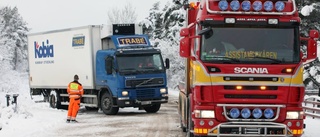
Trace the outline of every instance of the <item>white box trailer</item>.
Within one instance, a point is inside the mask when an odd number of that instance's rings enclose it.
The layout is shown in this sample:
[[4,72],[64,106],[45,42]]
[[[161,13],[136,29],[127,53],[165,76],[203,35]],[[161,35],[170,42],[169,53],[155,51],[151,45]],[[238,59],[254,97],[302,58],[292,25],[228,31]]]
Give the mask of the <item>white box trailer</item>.
[[78,27],[79,28],[66,29],[55,31],[51,31],[40,33],[36,33],[28,35],[28,45],[30,82],[30,88],[66,88],[69,82],[73,81],[73,77],[75,74],[79,75],[80,80],[78,81],[87,89],[93,89],[95,85],[94,84],[95,77],[94,74],[95,53],[102,48],[101,47],[100,26],[94,26],[90,25],[92,26]]

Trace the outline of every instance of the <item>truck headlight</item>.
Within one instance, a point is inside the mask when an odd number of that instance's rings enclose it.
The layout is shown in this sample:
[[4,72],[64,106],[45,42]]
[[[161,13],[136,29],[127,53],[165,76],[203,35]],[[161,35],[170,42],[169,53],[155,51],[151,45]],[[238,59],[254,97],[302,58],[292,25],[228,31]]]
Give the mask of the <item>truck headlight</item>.
[[215,115],[213,110],[195,110],[194,113],[195,113],[195,117],[198,118],[215,118]]
[[122,91],[122,96],[128,96],[128,91]]
[[166,88],[161,88],[160,91],[161,94],[165,94],[167,92]]
[[286,119],[303,119],[303,111],[288,111],[286,117]]

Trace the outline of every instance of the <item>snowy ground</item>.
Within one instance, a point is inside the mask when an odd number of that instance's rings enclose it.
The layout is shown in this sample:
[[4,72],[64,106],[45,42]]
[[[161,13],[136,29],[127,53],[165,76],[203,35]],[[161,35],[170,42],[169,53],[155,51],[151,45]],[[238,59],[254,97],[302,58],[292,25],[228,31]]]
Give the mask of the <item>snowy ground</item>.
[[[13,104],[6,108],[6,101],[5,94],[7,93],[0,92],[0,127],[2,126],[2,130],[0,130],[0,137],[29,137],[27,136],[33,137],[37,135],[41,136],[42,135],[46,135],[46,132],[51,133],[56,130],[71,126],[65,123],[66,114],[67,114],[66,110],[61,110],[53,109],[49,108],[48,103],[34,103],[30,98],[28,88],[28,84],[27,80],[20,80],[22,81],[17,81],[19,89],[24,89],[17,92],[19,94],[17,108]],[[316,137],[320,135],[319,124],[320,126],[320,119],[312,119],[307,117],[305,121],[307,128],[305,129],[305,133],[302,137]],[[172,96],[177,96],[178,91],[174,89],[171,93]],[[94,126],[88,130],[98,130]],[[128,132],[128,137],[130,134]]]

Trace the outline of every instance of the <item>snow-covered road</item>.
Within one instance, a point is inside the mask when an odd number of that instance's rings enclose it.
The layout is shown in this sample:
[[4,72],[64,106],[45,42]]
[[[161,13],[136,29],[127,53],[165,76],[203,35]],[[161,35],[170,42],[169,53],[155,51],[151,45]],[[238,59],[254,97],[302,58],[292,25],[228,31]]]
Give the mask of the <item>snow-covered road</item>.
[[[170,97],[169,103],[163,104],[160,110],[156,113],[147,113],[143,110],[139,110],[136,108],[129,108],[121,109],[117,115],[106,115],[102,112],[92,111],[83,110],[79,112],[78,119],[79,123],[66,123],[60,125],[61,127],[56,128],[53,130],[48,131],[39,133],[30,134],[30,136],[64,136],[68,137],[72,136],[83,137],[93,136],[98,137],[106,137],[104,136],[113,137],[175,137],[179,137],[186,136],[182,132],[179,127],[178,115],[177,110],[177,105],[174,98]],[[59,120],[63,123],[65,116]]]
[[[0,137],[88,137],[86,136],[103,137],[107,136],[114,137],[165,137],[185,137],[186,135],[180,128],[180,126],[177,108],[177,91],[172,91],[169,97],[169,103],[163,104],[158,113],[151,114],[147,113],[143,110],[139,110],[136,108],[130,108],[120,109],[118,115],[110,116],[112,115],[106,115],[102,112],[96,111],[89,111],[84,108],[81,109],[77,118],[80,123],[65,123],[67,112],[66,110],[59,110],[50,108],[48,103],[33,103],[29,101],[21,96],[18,101],[23,102],[19,104],[18,112],[14,112],[14,109],[10,107],[6,107],[1,110],[2,114],[2,123],[3,128],[0,132]],[[315,119],[307,118],[305,121],[306,125],[305,134],[301,137],[317,137],[320,133],[319,127],[320,121],[319,119]]]

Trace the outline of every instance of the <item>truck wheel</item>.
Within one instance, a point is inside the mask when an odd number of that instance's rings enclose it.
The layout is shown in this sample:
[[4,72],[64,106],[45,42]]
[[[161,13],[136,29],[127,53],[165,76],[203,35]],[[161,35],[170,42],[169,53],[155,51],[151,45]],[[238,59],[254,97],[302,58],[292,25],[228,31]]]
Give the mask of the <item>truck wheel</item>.
[[50,92],[49,101],[50,107],[53,108],[61,109],[62,108],[61,105],[60,96],[58,92],[54,90],[51,90]]
[[[187,130],[186,125],[185,127],[183,123],[185,118],[186,117],[182,117],[183,113],[185,116],[185,112],[182,111],[187,109],[186,108],[185,106],[187,105],[183,105],[181,104],[186,102],[182,102],[182,98],[180,94],[179,96],[179,114],[180,112],[179,118],[180,122],[180,126],[183,132],[187,132]],[[184,107],[184,109],[181,108]]]
[[187,132],[187,128],[182,124],[182,119],[180,115],[180,126],[183,132]]
[[161,105],[162,104],[153,104],[153,105],[146,107],[144,107],[144,110],[148,113],[155,113],[160,109]]
[[101,110],[107,115],[116,115],[118,113],[119,109],[119,107],[113,107],[113,101],[112,96],[108,93],[104,93],[101,98]]
[[193,123],[191,119],[192,119],[191,116],[188,116],[188,128],[187,137],[194,137],[194,133],[191,132],[191,131],[193,128]]
[[190,101],[190,97],[188,97],[187,104],[188,108],[187,106],[188,110],[188,115],[187,113],[188,122],[188,128],[187,137],[194,137],[194,133],[191,132],[192,128],[193,130],[194,124],[192,120],[192,116],[190,106],[191,108]]

